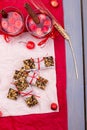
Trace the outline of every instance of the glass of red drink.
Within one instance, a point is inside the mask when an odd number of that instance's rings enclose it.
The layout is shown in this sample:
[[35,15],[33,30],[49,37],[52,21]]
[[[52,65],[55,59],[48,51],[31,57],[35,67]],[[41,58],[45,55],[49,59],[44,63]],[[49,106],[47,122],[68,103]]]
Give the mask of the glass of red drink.
[[52,31],[52,26],[53,28],[52,24],[52,20],[47,14],[41,13],[36,13],[40,21],[40,23],[38,24],[35,23],[32,18],[28,15],[26,19],[26,27],[30,34],[38,38],[43,38],[47,35]]
[[0,28],[3,34],[5,34],[11,36],[16,36],[23,32],[24,30],[24,26],[25,28],[24,23],[24,18],[22,14],[17,8],[12,7],[8,7],[3,9],[7,14],[7,17],[3,17],[0,13]]

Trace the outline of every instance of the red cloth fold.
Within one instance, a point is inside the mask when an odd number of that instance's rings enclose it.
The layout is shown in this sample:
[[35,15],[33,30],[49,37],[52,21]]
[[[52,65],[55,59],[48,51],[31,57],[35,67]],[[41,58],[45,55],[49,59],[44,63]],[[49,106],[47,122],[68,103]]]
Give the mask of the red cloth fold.
[[[60,109],[59,112],[50,113],[42,114],[34,114],[22,116],[3,117],[0,118],[0,130],[68,130],[67,112],[67,108],[66,91],[66,65],[65,48],[65,43],[63,37],[60,35],[54,40],[55,44],[55,49],[56,67],[57,82],[56,84],[57,88],[57,92],[58,96]],[[64,22],[63,15],[64,17],[63,10],[63,5],[62,0],[58,0],[59,4],[58,8],[53,8],[50,4],[50,0],[43,0],[43,1],[47,7],[58,20],[61,25],[64,26]],[[2,0],[4,1],[0,1],[0,9],[2,9],[4,7],[11,6],[18,7],[23,13],[26,18],[27,13],[23,6],[24,4],[27,0]]]

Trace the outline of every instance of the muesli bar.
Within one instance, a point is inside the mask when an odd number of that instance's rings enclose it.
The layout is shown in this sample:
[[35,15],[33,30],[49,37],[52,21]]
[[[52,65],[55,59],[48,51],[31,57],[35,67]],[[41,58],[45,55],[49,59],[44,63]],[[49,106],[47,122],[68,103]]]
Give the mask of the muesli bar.
[[[35,95],[31,86],[28,86],[25,90],[19,91],[17,87],[15,85],[11,86],[14,87],[9,89],[8,93],[7,98],[14,100],[17,100],[18,96],[20,95],[24,100],[26,104],[30,107],[34,106],[39,103],[38,102],[38,101],[36,97],[40,97]],[[15,90],[14,88],[15,87]]]
[[30,86],[25,90],[20,92],[20,94],[25,101],[28,106],[31,107],[36,105],[37,103],[38,105],[38,101],[36,97],[37,97],[34,93],[32,87]]
[[28,75],[27,79],[28,83],[39,88],[43,89],[43,91],[46,87],[48,82],[48,80],[38,75],[37,72],[35,72],[31,71]]
[[31,96],[25,99],[26,104],[30,107],[35,106],[37,103],[38,105],[38,102],[35,96],[33,95],[31,95]]
[[13,78],[13,80],[14,78],[13,83],[16,87],[18,91],[22,91],[26,89],[28,86],[29,88],[29,85],[26,79],[27,79],[28,74],[28,70],[27,72],[23,66],[20,70],[16,70],[14,75]]
[[28,88],[26,87],[29,87],[29,84],[26,79],[17,79],[19,80],[14,80],[13,84],[15,85],[18,90],[18,91],[22,91]]
[[18,91],[12,88],[10,88],[8,92],[7,98],[14,100],[18,100],[17,99],[19,95]]
[[16,70],[14,76],[12,77],[16,80],[21,79],[26,79],[28,75],[28,72],[26,71],[24,67],[23,66],[20,70]]
[[35,66],[34,59],[32,58],[28,59],[27,59],[23,61],[24,65],[24,68],[27,70],[35,69]]
[[37,58],[33,59],[34,58],[24,60],[23,62],[24,64],[24,68],[27,70],[39,70],[51,68],[54,66],[54,58],[52,56],[48,56],[48,57]]

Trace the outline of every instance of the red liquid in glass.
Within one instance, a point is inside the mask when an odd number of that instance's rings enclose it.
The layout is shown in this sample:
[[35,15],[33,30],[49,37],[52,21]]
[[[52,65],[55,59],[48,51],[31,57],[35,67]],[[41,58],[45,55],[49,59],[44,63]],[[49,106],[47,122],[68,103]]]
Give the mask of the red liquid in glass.
[[39,17],[40,21],[40,23],[38,24],[35,23],[31,17],[29,17],[28,16],[27,21],[26,25],[27,23],[27,28],[28,30],[32,35],[38,37],[36,38],[41,38],[46,36],[47,34],[51,32],[52,28],[52,21],[50,17],[45,14],[38,13],[37,16]]
[[21,33],[21,32],[23,29],[24,24],[22,16],[17,12],[13,11],[9,12],[8,13],[8,17],[6,18],[1,18],[1,26],[2,32],[3,30],[6,34],[11,35],[16,35],[20,33]]

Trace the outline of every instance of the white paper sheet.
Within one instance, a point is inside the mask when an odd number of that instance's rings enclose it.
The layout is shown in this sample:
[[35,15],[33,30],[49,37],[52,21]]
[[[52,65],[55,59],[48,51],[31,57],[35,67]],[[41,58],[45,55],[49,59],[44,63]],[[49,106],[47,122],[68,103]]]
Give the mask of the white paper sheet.
[[[48,40],[46,45],[42,48],[38,46],[37,47],[37,43],[41,40],[33,37],[26,32],[21,35],[14,38],[11,38],[11,42],[10,43],[6,43],[3,37],[4,36],[0,36],[0,111],[2,111],[4,117],[5,116],[12,115],[14,116],[19,115],[23,115],[39,113],[45,113],[56,112],[52,110],[51,110],[50,106],[52,102],[54,102],[58,104],[57,92],[56,87],[56,76],[55,67],[52,69],[43,70],[39,72],[41,76],[47,78],[49,82],[46,88],[46,90],[42,90],[36,87],[33,88],[36,95],[40,96],[40,98],[37,98],[39,102],[38,105],[34,106],[30,108],[26,105],[25,101],[23,100],[21,96],[15,101],[7,98],[7,94],[10,87],[11,87],[11,83],[15,70],[20,69],[23,65],[23,60],[29,58],[33,57],[34,58],[46,56],[53,56],[55,60],[54,43],[52,39],[50,39]],[[30,50],[26,48],[26,44],[24,43],[18,43],[21,42],[26,42],[28,41],[34,41],[35,43],[36,44],[35,49]],[[59,106],[58,109],[55,111],[59,111]]]

